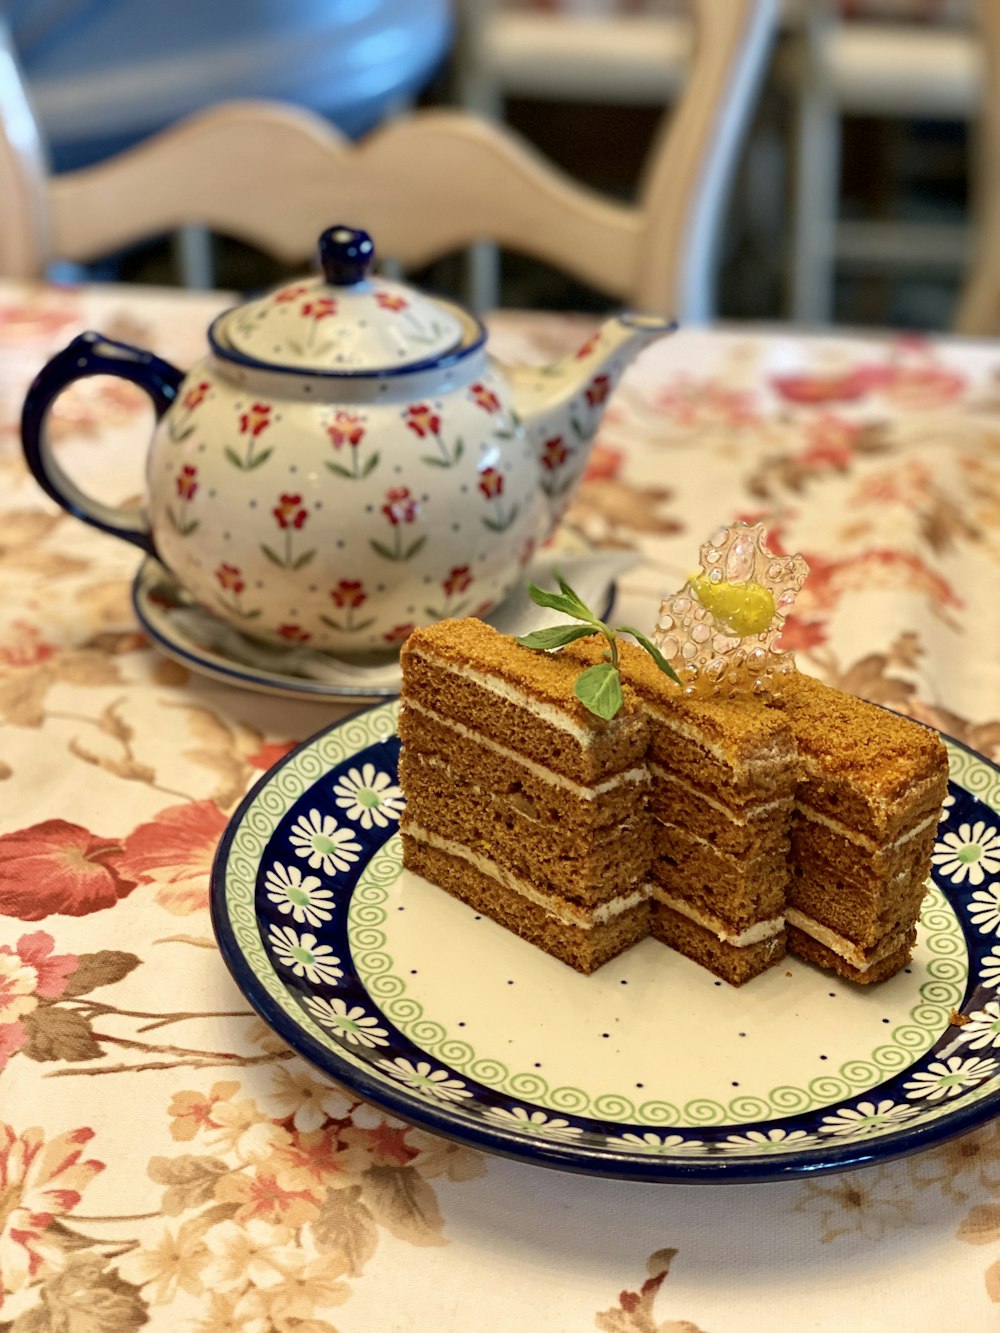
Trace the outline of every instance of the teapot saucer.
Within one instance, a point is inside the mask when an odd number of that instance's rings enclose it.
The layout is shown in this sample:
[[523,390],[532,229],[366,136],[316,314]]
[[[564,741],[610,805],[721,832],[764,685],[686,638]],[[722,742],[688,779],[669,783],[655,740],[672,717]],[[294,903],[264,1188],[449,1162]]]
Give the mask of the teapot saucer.
[[[400,670],[398,660],[376,665],[359,665],[301,645],[282,647],[253,640],[194,601],[161,563],[148,555],[137,572],[132,589],[133,606],[144,632],[165,655],[185,667],[220,682],[271,695],[348,703],[369,703],[392,697],[400,691]],[[637,563],[638,553],[628,550],[595,550],[577,531],[563,527],[525,570],[523,582],[484,619],[505,633],[524,634],[551,622],[552,613],[533,605],[526,592],[527,583],[551,584],[554,563],[586,603],[606,618],[615,598],[616,578]]]

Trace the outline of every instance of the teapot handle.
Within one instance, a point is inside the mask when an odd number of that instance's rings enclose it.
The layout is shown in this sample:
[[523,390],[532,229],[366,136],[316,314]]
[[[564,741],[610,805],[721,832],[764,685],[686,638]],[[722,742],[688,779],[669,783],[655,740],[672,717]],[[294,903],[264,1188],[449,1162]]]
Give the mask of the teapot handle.
[[106,504],[87,497],[63,471],[53,455],[48,428],[48,414],[56,398],[74,381],[98,374],[114,375],[140,386],[152,400],[158,421],[174,400],[185,374],[156,355],[87,331],[77,337],[41,370],[28,391],[22,411],[21,427],[23,451],[28,467],[44,491],[69,513],[107,533],[134,544],[149,555],[157,555],[145,510],[132,510]]

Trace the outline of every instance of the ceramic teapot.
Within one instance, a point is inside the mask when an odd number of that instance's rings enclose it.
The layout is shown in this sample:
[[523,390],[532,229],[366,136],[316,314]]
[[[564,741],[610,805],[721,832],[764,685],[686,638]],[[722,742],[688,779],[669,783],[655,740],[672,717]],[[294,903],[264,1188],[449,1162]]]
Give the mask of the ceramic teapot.
[[[370,273],[374,248],[366,233],[337,225],[320,237],[321,276],[297,281],[222,313],[208,329],[209,353],[186,374],[156,356],[90,332],[78,337],[39,373],[25,400],[21,429],[27,463],[46,492],[74,515],[156,557],[201,605],[253,637],[355,656],[394,650],[414,626],[447,616],[488,613],[515,585],[534,548],[551,534],[579,480],[610,390],[636,352],[675,327],[662,319],[626,314],[610,319],[574,356],[555,366],[505,370],[486,357],[484,326],[458,307]],[[96,374],[114,374],[139,385],[151,397],[158,420],[148,460],[148,512],[118,509],[88,497],[63,473],[49,446],[46,419],[54,398],[76,379]]]

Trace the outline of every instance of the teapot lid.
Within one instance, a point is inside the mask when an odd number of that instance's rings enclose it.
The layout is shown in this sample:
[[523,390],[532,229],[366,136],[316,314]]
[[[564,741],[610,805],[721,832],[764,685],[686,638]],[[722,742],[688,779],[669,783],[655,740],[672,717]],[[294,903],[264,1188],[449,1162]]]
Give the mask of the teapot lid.
[[372,373],[423,365],[459,348],[467,329],[453,308],[409,286],[369,275],[375,249],[367,232],[338,225],[321,234],[319,245],[322,276],[286,284],[264,297],[236,307],[216,323],[213,331],[215,344],[224,356],[227,349],[267,367],[335,374]]

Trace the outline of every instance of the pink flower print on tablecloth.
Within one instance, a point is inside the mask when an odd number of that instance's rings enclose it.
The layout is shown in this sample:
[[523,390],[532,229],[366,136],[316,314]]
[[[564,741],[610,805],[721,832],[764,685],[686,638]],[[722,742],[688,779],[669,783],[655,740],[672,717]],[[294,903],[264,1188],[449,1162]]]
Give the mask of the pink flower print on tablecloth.
[[123,848],[118,840],[98,837],[82,827],[58,818],[0,836],[0,914],[34,922],[53,914],[81,916],[110,907],[133,891],[137,882],[123,865]]
[[380,457],[378,451],[372,452],[362,464],[359,452],[359,448],[363,441],[366,433],[366,417],[339,409],[327,424],[326,429],[331,444],[338,453],[348,445],[350,452],[351,467],[346,467],[339,463],[327,460],[326,465],[331,472],[344,477],[353,479],[368,476],[377,465]]
[[369,627],[374,623],[372,617],[359,621],[355,620],[355,614],[369,598],[363,584],[360,580],[341,579],[336,586],[331,589],[329,595],[334,606],[345,613],[342,619],[322,616],[325,623],[338,631],[359,632]]
[[798,460],[812,471],[846,471],[854,460],[858,443],[864,429],[862,425],[832,413],[825,412],[810,421],[807,427],[807,445]]
[[267,558],[277,565],[288,569],[299,570],[315,557],[315,547],[296,555],[294,551],[294,534],[302,530],[309,519],[309,510],[303,503],[301,493],[282,493],[272,511],[272,515],[279,529],[284,535],[284,551],[279,553],[265,543],[261,543],[261,549]]
[[452,568],[442,581],[441,586],[445,599],[442,608],[430,606],[425,608],[426,614],[433,619],[441,619],[461,615],[468,602],[454,600],[468,590],[474,582],[474,578],[468,565],[460,565]]
[[199,521],[188,516],[189,507],[199,489],[198,470],[194,464],[184,464],[175,479],[177,502],[176,508],[172,505],[167,505],[167,514],[179,535],[186,536],[194,532],[199,525]]
[[407,427],[421,440],[428,438],[433,439],[439,451],[438,455],[430,454],[421,456],[421,461],[431,466],[440,467],[451,467],[460,459],[464,451],[464,444],[460,436],[450,450],[442,435],[442,419],[440,413],[426,403],[410,404],[403,413],[403,419]]
[[247,755],[246,762],[255,769],[266,772],[294,749],[299,742],[295,740],[287,740],[279,742],[268,742],[263,744],[254,753]]
[[77,969],[79,958],[71,954],[53,954],[54,941],[52,936],[43,930],[21,935],[15,946],[0,945],[0,1071],[8,1059],[28,1041],[29,1031],[24,1022],[38,1007],[40,1000],[52,1000],[62,995],[66,988],[68,978]]
[[138,826],[125,838],[121,859],[122,869],[142,885],[155,886],[154,901],[173,915],[189,915],[207,908],[210,872],[218,843],[228,819],[214,801],[202,800],[168,807],[159,812],[154,819]]
[[65,1265],[66,1255],[60,1236],[60,1221],[77,1207],[87,1186],[105,1167],[104,1162],[84,1157],[85,1147],[95,1135],[87,1126],[59,1134],[47,1141],[41,1128],[30,1128],[18,1134],[10,1124],[0,1123],[0,1283],[0,1303]]
[[391,526],[394,546],[390,547],[377,540],[370,538],[370,545],[383,558],[396,561],[408,560],[418,553],[428,539],[424,534],[404,546],[403,541],[404,528],[414,524],[420,515],[420,503],[411,493],[407,486],[388,489],[381,511]]
[[492,465],[480,468],[478,484],[478,489],[491,506],[492,513],[482,517],[483,525],[493,531],[503,531],[510,527],[517,515],[518,509],[517,504],[506,510],[503,500],[505,481],[504,474]]
[[180,400],[179,409],[168,417],[168,431],[170,439],[178,444],[191,436],[196,428],[191,419],[194,412],[205,400],[211,387],[210,382],[203,380],[188,388]]
[[245,619],[254,619],[261,614],[260,608],[246,608],[242,602],[242,595],[246,588],[246,584],[241,568],[230,563],[222,562],[215,568],[214,575],[220,590],[217,594],[220,602],[230,611]]
[[868,395],[883,379],[884,373],[878,366],[866,364],[849,369],[832,372],[810,371],[772,377],[771,384],[778,395],[787,401],[802,406],[824,405],[829,403],[855,401]]

